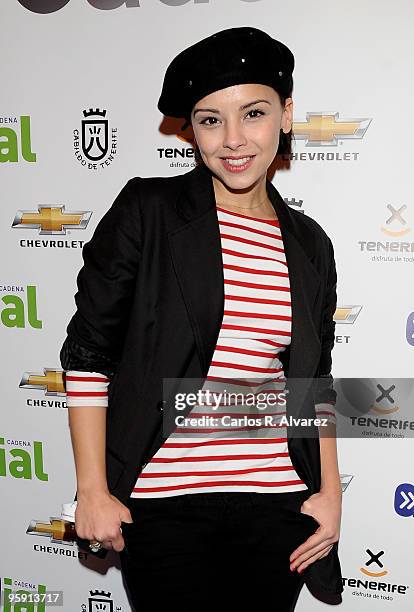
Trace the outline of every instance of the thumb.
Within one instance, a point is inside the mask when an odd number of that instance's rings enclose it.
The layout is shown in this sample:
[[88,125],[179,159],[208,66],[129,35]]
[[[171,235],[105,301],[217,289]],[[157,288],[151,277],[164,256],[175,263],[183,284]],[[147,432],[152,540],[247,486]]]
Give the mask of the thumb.
[[130,511],[126,507],[125,511],[120,514],[121,521],[125,523],[133,523],[133,519],[132,519]]

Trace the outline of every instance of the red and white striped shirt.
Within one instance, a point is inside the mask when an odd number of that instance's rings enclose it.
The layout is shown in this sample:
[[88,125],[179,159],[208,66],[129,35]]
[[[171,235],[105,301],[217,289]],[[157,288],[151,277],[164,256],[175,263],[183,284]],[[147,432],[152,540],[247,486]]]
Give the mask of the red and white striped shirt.
[[[195,406],[187,416],[195,421],[186,421],[175,429],[140,473],[130,496],[138,498],[165,497],[190,493],[227,491],[284,492],[308,489],[293,467],[288,451],[286,426],[278,422],[286,415],[285,404],[274,402],[261,410],[242,401],[228,401],[227,393],[244,393],[246,397],[265,397],[266,391],[273,393],[283,392],[285,380],[279,354],[289,345],[291,337],[291,309],[289,276],[280,228],[278,220],[267,220],[229,211],[217,206],[222,251],[225,299],[223,320],[203,391],[210,391],[217,404],[213,407],[202,403]],[[99,373],[70,371],[66,373],[67,406],[107,405],[107,377]],[[335,414],[330,404],[317,404],[316,415],[335,423]]]

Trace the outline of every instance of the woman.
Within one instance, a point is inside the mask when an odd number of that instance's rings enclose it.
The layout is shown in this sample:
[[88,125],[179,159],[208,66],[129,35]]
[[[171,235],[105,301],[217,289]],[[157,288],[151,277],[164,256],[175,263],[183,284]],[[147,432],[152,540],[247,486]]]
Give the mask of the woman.
[[[293,55],[287,47],[256,28],[232,28],[212,35],[180,53],[168,66],[158,107],[166,115],[185,118],[192,125],[200,164],[193,171],[175,177],[132,178],[100,221],[90,242],[83,248],[84,265],[78,275],[77,310],[67,328],[68,335],[61,351],[61,365],[66,371],[67,404],[77,473],[76,531],[79,537],[91,540],[91,550],[102,548],[119,551],[126,585],[137,610],[168,603],[179,603],[182,609],[220,608],[226,605],[276,605],[278,612],[293,610],[304,581],[314,596],[328,603],[340,603],[343,588],[338,552],[341,511],[341,489],[337,461],[333,405],[336,401],[330,372],[336,302],[336,274],[332,243],[320,225],[307,216],[289,209],[266,175],[278,151],[289,152],[292,119]],[[199,392],[196,414],[206,416],[206,392],[243,387],[257,397],[257,390],[284,390],[287,373],[295,381],[316,378],[316,387],[298,383],[289,388],[287,403],[267,408],[271,425],[237,426],[223,433],[223,428],[178,427],[176,401],[179,393]],[[246,416],[244,400],[223,409],[220,397],[219,417]],[[281,415],[309,417],[310,426],[282,425]],[[323,428],[314,416],[327,417],[332,423]]]

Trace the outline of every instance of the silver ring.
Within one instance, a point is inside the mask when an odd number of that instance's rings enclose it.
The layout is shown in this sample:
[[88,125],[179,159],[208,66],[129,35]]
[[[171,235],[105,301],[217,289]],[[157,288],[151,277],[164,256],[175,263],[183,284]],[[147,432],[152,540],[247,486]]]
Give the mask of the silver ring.
[[102,544],[100,542],[94,541],[96,542],[90,542],[89,547],[90,548],[92,552],[97,552],[102,548]]

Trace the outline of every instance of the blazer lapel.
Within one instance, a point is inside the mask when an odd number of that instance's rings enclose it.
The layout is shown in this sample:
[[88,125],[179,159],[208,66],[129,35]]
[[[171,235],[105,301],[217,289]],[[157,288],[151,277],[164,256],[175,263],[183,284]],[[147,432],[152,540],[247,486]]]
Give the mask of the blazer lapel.
[[[204,376],[206,376],[216,345],[223,317],[224,307],[224,283],[220,233],[212,177],[209,169],[204,164],[185,174],[184,187],[176,203],[177,212],[183,220],[182,225],[167,234],[174,267],[188,311]],[[313,315],[313,307],[321,285],[321,277],[312,262],[315,246],[311,241],[304,242],[300,226],[287,205],[271,182],[267,180],[267,191],[279,220],[290,280],[292,312],[292,335],[289,350],[289,377],[309,377],[313,376],[320,350],[320,342]]]

